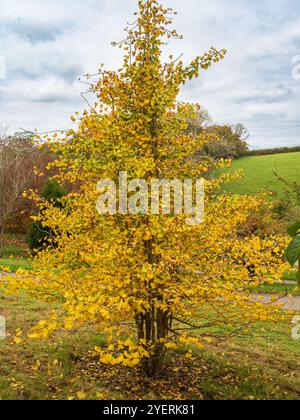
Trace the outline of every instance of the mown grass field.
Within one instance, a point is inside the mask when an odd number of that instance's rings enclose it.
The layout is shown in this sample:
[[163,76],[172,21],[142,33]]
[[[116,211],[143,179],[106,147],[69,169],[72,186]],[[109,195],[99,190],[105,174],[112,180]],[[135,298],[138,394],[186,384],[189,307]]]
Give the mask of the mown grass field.
[[234,161],[232,169],[229,170],[243,170],[244,177],[229,184],[223,187],[225,191],[237,194],[254,194],[261,191],[274,192],[281,195],[285,192],[285,185],[278,180],[274,173],[274,171],[281,177],[289,182],[300,181],[300,153],[289,153],[285,154],[280,154],[264,156],[258,156],[241,158]]
[[[0,292],[0,314],[7,318],[7,340],[0,340],[0,399],[11,400],[74,399],[195,399],[224,400],[283,399],[300,400],[300,342],[292,339],[291,334],[292,327],[291,316],[287,315],[287,322],[273,323],[261,322],[255,325],[250,335],[241,335],[210,343],[205,349],[196,351],[190,361],[184,357],[185,349],[174,357],[169,357],[169,365],[164,375],[159,379],[152,381],[141,378],[136,370],[129,370],[125,368],[111,368],[100,364],[93,350],[95,346],[106,346],[105,337],[88,328],[57,336],[49,342],[37,341],[26,341],[26,333],[39,319],[43,319],[51,308],[23,294],[9,297]],[[24,332],[21,336],[25,340],[20,344],[14,344],[15,333],[20,329]]]
[[4,245],[3,254],[0,258],[0,266],[13,272],[20,268],[25,269],[30,269],[31,267],[30,260],[30,256],[24,235],[6,234],[5,237],[5,241]]

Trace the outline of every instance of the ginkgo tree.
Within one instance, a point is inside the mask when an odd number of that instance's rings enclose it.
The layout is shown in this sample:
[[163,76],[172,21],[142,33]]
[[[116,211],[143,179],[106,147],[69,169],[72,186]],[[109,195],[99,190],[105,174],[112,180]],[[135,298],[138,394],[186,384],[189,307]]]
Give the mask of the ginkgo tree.
[[[101,67],[96,81],[89,76],[90,91],[96,95],[96,103],[81,115],[77,114],[71,119],[78,124],[78,128],[67,131],[64,137],[49,140],[58,157],[54,164],[59,170],[58,182],[75,184],[72,192],[60,200],[64,205],[58,206],[43,202],[33,191],[31,194],[43,210],[40,223],[50,228],[55,238],[55,246],[50,245],[36,257],[34,271],[27,273],[20,271],[8,281],[10,293],[22,289],[43,300],[61,302],[46,320],[39,323],[29,334],[32,339],[46,339],[58,330],[71,330],[90,323],[97,330],[106,334],[107,347],[95,349],[99,354],[100,363],[133,367],[139,365],[146,376],[155,376],[161,371],[168,351],[184,346],[201,347],[224,327],[231,334],[235,332],[246,333],[251,323],[280,316],[278,311],[254,300],[250,290],[266,280],[275,281],[287,267],[282,257],[286,241],[284,237],[265,238],[241,235],[240,227],[250,215],[258,211],[264,197],[227,196],[220,193],[220,184],[228,179],[227,173],[216,178],[211,176],[215,169],[229,165],[224,161],[209,161],[203,158],[195,159],[195,153],[214,137],[206,132],[196,136],[187,129],[189,121],[196,117],[199,106],[177,101],[181,86],[224,58],[226,51],[212,48],[208,53],[197,57],[187,66],[181,58],[171,57],[164,63],[162,52],[167,41],[181,38],[172,27],[175,12],[165,8],[156,0],[139,1],[134,23],[127,27],[125,39],[117,45],[124,51],[123,67],[116,71],[108,71]],[[206,178],[205,191],[205,222],[196,226],[188,226],[184,214],[163,215],[143,214],[132,215],[122,211],[116,214],[98,215],[96,204],[100,194],[96,187],[99,180],[108,179],[117,182],[120,171],[126,171],[129,179],[142,179],[150,184],[153,179],[193,179]],[[186,356],[191,358],[192,350],[186,350]]]

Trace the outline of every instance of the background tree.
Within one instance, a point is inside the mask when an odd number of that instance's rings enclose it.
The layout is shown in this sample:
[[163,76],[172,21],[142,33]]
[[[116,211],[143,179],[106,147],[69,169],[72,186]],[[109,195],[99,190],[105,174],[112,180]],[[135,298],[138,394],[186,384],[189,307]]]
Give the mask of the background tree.
[[[49,245],[49,239],[53,239],[53,234],[50,229],[42,225],[43,224],[39,221],[43,216],[41,210],[35,221],[31,225],[29,229],[27,238],[28,240],[28,247],[32,252],[36,252]],[[56,207],[61,207],[61,199],[67,195],[67,191],[54,179],[48,179],[42,190],[41,195],[41,199],[46,202],[52,204]]]
[[[232,159],[240,157],[248,153],[249,149],[248,143],[249,135],[248,131],[242,124],[232,125],[220,125],[212,124],[211,118],[205,109],[201,109],[201,111],[197,112],[187,121],[188,125],[187,132],[195,135],[196,136],[205,131],[211,134],[215,134],[212,140],[207,142],[202,150],[198,151],[199,156],[204,154],[213,158],[219,159],[221,158]],[[215,141],[217,137],[219,141]]]
[[[41,193],[44,186],[49,178],[56,174],[53,170],[48,171],[47,167],[50,162],[53,161],[55,156],[47,146],[37,146],[34,141],[29,144],[29,150],[27,162],[29,176],[26,190],[33,190]],[[28,228],[31,224],[31,217],[37,213],[37,210],[33,201],[25,194],[20,194],[16,202],[15,209],[7,225],[7,230],[14,233],[27,234]],[[23,137],[24,133],[20,134],[16,133],[14,137],[19,136]],[[34,138],[33,133],[30,138]]]
[[17,134],[13,136],[3,136],[0,140],[0,221],[0,255],[3,251],[4,231],[6,226],[16,214],[20,198],[25,189],[30,186],[35,177],[34,170],[34,166],[37,161],[37,149],[34,148],[31,135],[25,135]]
[[[108,348],[98,348],[101,363],[133,367],[140,365],[144,375],[153,376],[160,374],[167,350],[185,345],[202,346],[216,331],[216,326],[227,328],[229,333],[242,332],[258,319],[275,319],[275,310],[261,303],[253,302],[249,289],[270,278],[276,278],[286,267],[281,258],[286,238],[238,237],[238,228],[251,214],[259,210],[262,201],[261,197],[241,197],[216,195],[215,191],[227,175],[206,182],[206,219],[204,225],[188,226],[184,213],[171,216],[146,214],[129,215],[124,207],[115,215],[99,216],[95,207],[99,194],[95,189],[99,179],[118,180],[119,171],[127,170],[129,180],[143,178],[149,185],[153,179],[198,179],[210,169],[205,161],[195,165],[191,157],[217,136],[206,129],[197,136],[187,132],[188,122],[194,118],[200,107],[177,102],[177,96],[182,85],[224,57],[225,52],[212,49],[187,65],[171,56],[168,64],[161,61],[162,49],[167,39],[180,37],[170,28],[174,11],[165,8],[155,0],[140,1],[135,23],[127,29],[127,38],[118,45],[125,50],[124,64],[119,71],[99,71],[99,80],[91,84],[91,91],[97,95],[97,105],[80,116],[78,130],[67,131],[64,141],[55,141],[55,150],[60,154],[55,164],[59,170],[58,179],[62,182],[80,183],[80,189],[67,195],[61,208],[35,197],[43,211],[43,226],[50,227],[55,234],[56,247],[42,251],[36,260],[36,271],[29,273],[21,271],[9,280],[9,290],[13,292],[21,288],[40,298],[62,302],[60,308],[32,331],[30,338],[46,338],[59,329],[72,329],[86,323],[93,323],[96,329],[106,334]],[[191,349],[185,353],[188,358],[192,355]]]
[[238,131],[236,133],[236,128],[227,125],[221,126],[216,125],[208,128],[209,132],[213,133],[219,138],[219,142],[213,141],[208,143],[204,148],[205,152],[210,156],[217,158],[227,158],[232,159],[240,157],[248,151],[248,146],[245,140],[240,136],[244,135]]
[[208,112],[204,108],[200,108],[200,110],[191,115],[187,122],[188,126],[187,131],[187,133],[192,133],[196,136],[197,136],[207,128],[212,125],[212,119]]
[[232,125],[232,129],[233,133],[237,135],[240,139],[242,141],[246,143],[247,146],[250,135],[248,130],[243,124],[239,123],[239,124]]

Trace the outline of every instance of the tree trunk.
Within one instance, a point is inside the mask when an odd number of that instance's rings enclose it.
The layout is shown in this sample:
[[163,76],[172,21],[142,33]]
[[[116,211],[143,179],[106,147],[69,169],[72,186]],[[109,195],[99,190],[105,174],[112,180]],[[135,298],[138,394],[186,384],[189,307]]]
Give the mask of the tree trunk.
[[4,223],[2,223],[2,225],[0,227],[0,257],[3,257],[4,251]]
[[168,314],[160,310],[155,311],[154,309],[148,312],[144,315],[137,316],[136,321],[139,340],[146,340],[145,349],[150,352],[150,357],[142,360],[141,365],[143,374],[148,377],[157,377],[161,372],[163,368],[165,357],[165,345],[159,341],[162,339],[166,339],[168,334],[169,319],[170,319]]
[[[156,377],[161,373],[164,364],[166,351],[164,343],[160,342],[161,339],[166,339],[169,332],[169,326],[170,314],[157,309],[153,305],[151,310],[148,311],[144,314],[136,317],[136,321],[138,332],[138,339],[146,341],[145,349],[150,352],[150,357],[142,360],[141,365],[142,371],[144,375],[151,378]],[[152,152],[155,163],[159,159],[158,150],[158,125],[157,118],[155,115],[152,119],[150,126],[150,131],[152,139]],[[157,262],[153,254],[153,245],[152,240],[145,240],[145,251],[149,264],[159,263]],[[153,298],[151,288],[148,284],[149,300],[151,302]],[[157,166],[154,173],[150,175],[159,178],[159,172]],[[159,300],[159,296],[155,295],[155,300]]]

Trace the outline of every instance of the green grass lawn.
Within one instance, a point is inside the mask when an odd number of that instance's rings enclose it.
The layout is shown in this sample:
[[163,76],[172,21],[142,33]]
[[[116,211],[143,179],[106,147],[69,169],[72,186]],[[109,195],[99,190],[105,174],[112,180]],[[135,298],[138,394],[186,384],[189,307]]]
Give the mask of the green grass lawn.
[[19,235],[7,234],[5,237],[5,243],[2,257],[0,257],[0,266],[8,269],[13,272],[17,271],[20,268],[28,270],[31,268],[30,257],[29,251],[28,251],[26,243],[23,236]]
[[32,267],[29,259],[25,258],[0,258],[0,267],[4,267],[6,269],[10,270],[11,272],[15,272],[19,269],[30,270]]
[[290,295],[295,296],[300,296],[300,290],[296,283],[295,285],[290,284],[284,285],[286,284],[275,284],[273,285],[269,284],[265,284],[262,286],[255,290],[257,293],[270,294],[279,294],[283,295],[287,293]]
[[[204,349],[195,351],[193,359],[189,360],[184,357],[185,349],[170,355],[168,368],[161,378],[150,381],[141,377],[136,370],[103,366],[93,352],[94,346],[106,346],[105,337],[87,326],[82,330],[58,335],[49,342],[26,340],[26,333],[37,321],[46,317],[51,307],[23,294],[7,296],[0,292],[0,314],[7,319],[7,340],[0,340],[0,400],[81,399],[134,399],[158,400],[165,399],[195,399],[224,400],[283,399],[300,400],[300,341],[293,340],[291,336],[292,324],[292,315],[288,316],[287,321],[275,323],[261,322],[255,325],[250,335],[241,335],[210,343]],[[24,341],[20,344],[14,344],[15,331],[22,329]]]
[[262,191],[270,191],[278,193],[279,195],[283,194],[285,187],[276,177],[273,172],[274,171],[280,176],[288,181],[300,181],[300,153],[288,153],[286,154],[280,154],[264,156],[247,157],[238,159],[233,162],[233,170],[238,170],[242,169],[244,173],[244,177],[229,184],[224,186],[225,191],[237,194],[254,194]]

